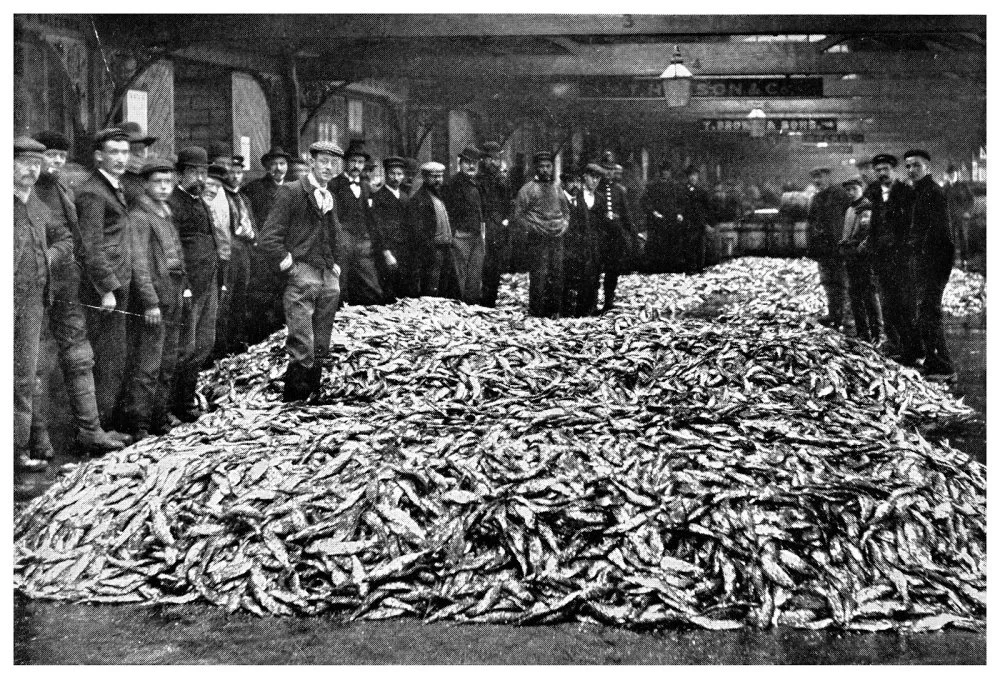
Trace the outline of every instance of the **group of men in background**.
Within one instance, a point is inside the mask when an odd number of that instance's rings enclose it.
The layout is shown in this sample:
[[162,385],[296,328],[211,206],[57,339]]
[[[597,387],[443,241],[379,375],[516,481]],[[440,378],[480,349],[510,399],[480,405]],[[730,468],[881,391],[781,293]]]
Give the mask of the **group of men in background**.
[[[871,162],[876,180],[866,186],[860,175],[846,180],[839,186],[830,183],[830,168],[814,168],[810,175],[817,190],[809,207],[809,255],[818,261],[821,284],[827,297],[827,313],[818,320],[826,326],[843,327],[848,298],[858,339],[871,343],[889,357],[922,371],[929,379],[945,382],[955,380],[955,370],[947,348],[943,323],[942,298],[952,270],[956,246],[962,232],[960,224],[952,224],[958,198],[951,200],[932,175],[930,153],[914,148],[902,155],[908,182],[894,176],[900,160],[888,153],[876,155]],[[957,209],[966,221],[971,208],[971,195]]]

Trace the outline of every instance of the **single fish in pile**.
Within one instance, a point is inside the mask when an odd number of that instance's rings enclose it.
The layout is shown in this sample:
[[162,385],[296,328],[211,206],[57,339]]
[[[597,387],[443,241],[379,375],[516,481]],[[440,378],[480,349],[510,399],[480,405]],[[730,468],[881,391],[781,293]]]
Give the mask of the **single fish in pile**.
[[[346,308],[340,315],[329,374],[316,404],[278,404],[282,333],[202,375],[201,391],[217,409],[197,422],[76,468],[18,514],[15,525],[15,587],[32,597],[98,602],[173,603],[200,601],[260,615],[339,613],[352,618],[418,617],[427,620],[532,624],[577,620],[641,628],[684,625],[723,630],[745,626],[927,631],[949,626],[980,628],[985,620],[985,467],[950,447],[925,440],[917,426],[960,422],[974,414],[945,391],[844,336],[802,322],[793,302],[779,315],[736,305],[715,322],[673,317],[664,301],[670,294],[656,280],[601,318],[556,321],[526,318],[510,288],[495,311],[435,299],[405,300],[386,308]],[[760,280],[765,263],[732,264]]]

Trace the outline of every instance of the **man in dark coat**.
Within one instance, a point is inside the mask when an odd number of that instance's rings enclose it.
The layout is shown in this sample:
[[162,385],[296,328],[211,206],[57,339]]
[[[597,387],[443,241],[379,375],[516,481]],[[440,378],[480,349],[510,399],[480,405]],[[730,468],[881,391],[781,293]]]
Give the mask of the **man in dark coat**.
[[117,430],[117,412],[125,383],[126,353],[121,350],[126,344],[126,322],[133,271],[131,232],[127,222],[127,201],[119,182],[129,158],[129,137],[122,129],[114,128],[98,132],[94,141],[94,157],[98,169],[78,188],[76,206],[82,241],[86,283],[81,286],[80,301],[86,306],[87,330],[94,355],[93,373],[100,420],[104,430]]
[[199,370],[211,355],[215,342],[219,286],[219,262],[215,232],[209,208],[201,196],[207,180],[208,157],[204,148],[188,147],[179,151],[177,163],[178,183],[171,195],[168,203],[180,238],[184,255],[184,264],[192,296],[184,315],[184,323],[179,341],[180,350],[172,402],[172,414],[183,421],[192,421],[201,415],[195,395]]
[[685,169],[686,183],[684,188],[683,217],[683,231],[685,235],[685,271],[692,273],[701,272],[705,266],[705,251],[706,233],[712,224],[713,220],[709,195],[700,185],[700,171],[696,166],[690,165]]
[[891,154],[882,153],[873,157],[872,165],[876,178],[866,189],[865,196],[872,205],[871,225],[868,236],[858,250],[870,257],[877,279],[886,339],[879,348],[881,352],[907,365],[914,365],[921,353],[919,339],[914,326],[915,309],[910,269],[905,250],[913,197],[913,189],[893,176],[899,160]]
[[141,169],[148,154],[148,148],[156,142],[158,138],[146,135],[141,126],[137,122],[127,121],[118,126],[128,134],[130,154],[126,169],[121,178],[121,186],[130,207],[144,194],[144,181],[141,175]]
[[596,202],[596,190],[606,172],[598,164],[590,163],[583,173],[583,186],[573,193],[570,203],[570,225],[564,236],[564,284],[561,316],[566,317],[582,317],[592,313],[596,305],[599,272],[597,235],[592,223],[592,209]]
[[400,157],[393,156],[383,159],[385,183],[372,197],[374,218],[383,246],[388,253],[381,268],[381,281],[383,289],[388,299],[394,299],[405,295],[405,281],[407,277],[407,238],[403,222],[406,201],[408,197],[402,188],[401,184],[405,176],[406,160]]
[[365,150],[362,142],[356,140],[351,142],[345,155],[345,170],[330,182],[330,190],[333,195],[338,213],[337,217],[341,230],[337,264],[341,267],[340,284],[340,297],[342,302],[361,305],[382,304],[386,299],[379,280],[376,258],[381,258],[383,263],[388,260],[373,216],[370,187],[362,179],[363,169],[370,156]]
[[339,171],[343,156],[342,150],[332,142],[319,141],[310,145],[311,171],[306,177],[282,187],[262,231],[259,247],[273,265],[288,276],[283,299],[288,330],[286,344],[289,360],[284,387],[284,401],[303,400],[319,391],[322,375],[322,361],[329,352],[332,329],[340,291],[338,280],[341,271],[335,261],[340,232],[335,201],[327,185]]
[[38,370],[40,403],[36,403],[33,410],[31,444],[32,457],[48,459],[55,454],[48,434],[47,417],[50,401],[48,392],[49,374],[57,354],[76,431],[76,443],[83,453],[100,453],[123,448],[130,438],[118,432],[106,432],[101,426],[93,379],[93,353],[87,334],[85,309],[79,304],[83,256],[82,238],[79,229],[73,190],[65,182],[61,172],[68,156],[69,140],[59,132],[45,131],[35,136],[36,140],[46,146],[43,170],[32,192],[49,208],[52,218],[51,227],[59,231],[67,228],[73,236],[74,255],[59,266],[53,265],[51,273],[52,304],[47,310]]
[[640,203],[645,219],[647,238],[645,259],[648,271],[655,272],[680,271],[683,267],[683,220],[682,203],[683,195],[672,177],[672,168],[668,161],[660,164],[658,179],[647,186]]
[[598,248],[601,270],[604,275],[603,281],[604,301],[602,311],[606,312],[613,308],[619,276],[628,266],[627,262],[632,243],[636,237],[635,228],[626,194],[624,188],[613,179],[613,164],[601,163],[607,174],[598,185],[595,203],[591,215],[598,237]]
[[439,296],[443,270],[454,267],[451,250],[452,238],[449,216],[441,195],[445,165],[433,161],[421,165],[422,179],[421,186],[407,201],[404,213],[404,226],[408,239],[408,279],[407,284],[408,296]]
[[957,248],[962,267],[966,267],[969,254],[968,237],[969,226],[976,198],[966,182],[959,180],[958,167],[949,164],[945,177],[945,183],[943,188],[948,204],[950,220],[952,224],[953,238]]
[[841,182],[852,201],[845,214],[842,236],[837,247],[844,258],[849,296],[857,337],[861,340],[878,346],[882,339],[882,317],[874,274],[869,256],[860,250],[860,246],[869,237],[873,204],[864,196],[864,181],[860,175]]
[[275,146],[262,156],[260,161],[265,170],[264,175],[246,184],[243,191],[253,209],[255,218],[258,224],[263,224],[275,200],[279,188],[283,183],[288,170],[288,165],[291,155],[283,150],[280,146]]
[[39,344],[45,306],[51,302],[52,290],[50,286],[51,268],[72,260],[73,237],[64,225],[58,231],[47,206],[32,191],[40,174],[45,146],[27,136],[14,139],[14,220],[14,318],[13,333],[14,367],[13,374],[14,390],[13,409],[14,465],[17,471],[36,472],[46,469],[46,460],[33,459],[30,454],[30,443],[33,405],[35,401]]
[[496,142],[489,141],[484,144],[481,168],[476,180],[481,190],[483,213],[486,226],[485,248],[483,264],[482,293],[481,304],[488,307],[495,307],[502,274],[511,270],[513,236],[510,221],[513,196],[509,179],[503,171],[503,152],[501,146]]
[[476,178],[481,152],[474,147],[468,146],[459,155],[459,170],[444,187],[443,196],[451,224],[453,236],[453,254],[457,276],[454,290],[444,293],[469,304],[478,304],[482,297],[482,279],[485,248],[485,224],[481,191]]
[[842,234],[845,213],[851,200],[841,185],[830,185],[830,168],[819,167],[813,169],[810,173],[816,192],[811,201],[808,216],[808,255],[818,263],[820,281],[827,298],[827,314],[818,319],[819,323],[835,328],[843,326],[846,300],[846,276],[843,258],[836,248]]
[[932,176],[929,153],[921,149],[914,149],[904,153],[904,163],[914,188],[912,219],[907,240],[907,250],[910,255],[916,294],[916,323],[923,346],[925,357],[923,370],[928,379],[940,381],[954,381],[955,370],[947,348],[943,324],[942,298],[952,270],[955,250],[947,201],[944,192]]

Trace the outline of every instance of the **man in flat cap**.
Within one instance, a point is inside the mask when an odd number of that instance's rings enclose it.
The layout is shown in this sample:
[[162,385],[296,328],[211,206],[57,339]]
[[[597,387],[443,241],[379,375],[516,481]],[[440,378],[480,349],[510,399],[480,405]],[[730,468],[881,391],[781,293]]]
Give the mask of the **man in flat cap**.
[[655,272],[680,271],[683,267],[683,215],[684,195],[680,186],[673,179],[670,161],[662,161],[659,166],[659,174],[657,180],[648,185],[640,201],[640,207],[645,219],[647,238],[645,261],[648,271]]
[[70,147],[69,140],[59,132],[45,131],[36,135],[36,140],[45,145],[43,170],[32,192],[50,209],[53,227],[58,230],[67,229],[72,234],[74,257],[66,259],[62,265],[52,265],[50,285],[53,300],[47,311],[38,374],[41,391],[33,410],[31,444],[32,455],[37,458],[52,458],[54,451],[48,433],[47,418],[50,401],[48,392],[49,374],[56,354],[60,365],[76,432],[75,441],[80,451],[101,453],[123,448],[128,438],[117,432],[106,432],[101,426],[94,385],[93,368],[93,352],[88,338],[85,309],[79,304],[83,257],[83,245],[78,223],[74,193],[61,175]]
[[968,233],[975,201],[975,197],[967,182],[960,180],[958,168],[953,164],[949,164],[945,174],[943,189],[947,200],[953,232],[953,239],[956,245],[958,257],[962,267],[966,267],[969,255]]
[[40,337],[45,309],[52,297],[51,268],[71,260],[73,243],[69,230],[52,219],[49,208],[32,192],[42,168],[44,145],[27,137],[19,137],[14,140],[13,186],[14,190],[14,372],[14,414],[13,421],[15,470],[35,473],[46,468],[45,460],[31,458],[30,444],[33,408],[36,396],[37,368]]
[[77,191],[76,203],[86,275],[80,291],[80,300],[87,308],[87,330],[94,356],[93,374],[100,420],[104,430],[119,430],[124,423],[120,422],[118,411],[125,384],[126,354],[122,350],[126,343],[126,321],[132,281],[132,237],[127,221],[127,200],[120,182],[130,155],[128,134],[118,127],[98,132],[92,145],[96,169]]
[[925,357],[922,369],[928,379],[943,382],[954,381],[956,374],[947,346],[943,324],[942,298],[952,270],[955,250],[947,201],[944,192],[932,177],[930,153],[921,149],[911,149],[904,154],[904,163],[914,189],[913,205],[906,247],[911,263],[916,301],[916,324]]
[[171,408],[172,414],[181,421],[190,422],[202,415],[195,394],[199,370],[211,355],[215,343],[219,286],[219,257],[215,231],[210,209],[202,197],[208,178],[208,157],[205,148],[194,146],[179,150],[176,166],[179,181],[170,196],[168,203],[182,246],[185,270],[192,296],[184,314],[184,321],[179,342],[180,349]]
[[407,201],[404,212],[404,227],[409,239],[408,252],[408,279],[406,287],[409,296],[439,296],[443,270],[454,267],[452,256],[452,233],[449,216],[441,195],[444,179],[445,165],[432,161],[421,165],[422,181],[420,187]]
[[563,264],[563,236],[570,226],[570,205],[558,182],[554,181],[554,166],[553,155],[547,151],[540,151],[534,154],[535,178],[521,188],[515,200],[514,209],[514,219],[526,229],[528,234],[528,248],[531,259],[529,274],[529,312],[531,316],[555,318],[559,316],[562,300],[564,279]]
[[218,260],[217,265],[218,305],[216,315],[215,343],[212,354],[217,357],[222,356],[229,352],[231,326],[230,322],[232,279],[231,266],[234,247],[233,224],[234,211],[223,187],[228,181],[230,166],[228,162],[224,163],[215,162],[209,155],[209,163],[205,182],[201,197],[209,209],[212,220]]
[[[362,173],[370,156],[361,140],[352,140],[344,156],[344,172],[335,176],[330,185],[338,211],[337,217],[341,228],[341,241],[337,264],[341,267],[340,292],[342,302],[361,305],[382,304],[387,300],[379,280],[379,267],[387,262],[388,258],[374,219],[370,187],[362,179]],[[378,267],[375,259],[382,259]]]
[[497,142],[489,141],[483,144],[483,155],[477,181],[481,192],[483,213],[486,229],[481,304],[488,307],[495,307],[502,274],[511,271],[513,236],[510,223],[513,195],[509,179],[503,169],[503,149]]
[[140,174],[140,170],[148,153],[148,148],[156,142],[159,138],[147,134],[137,122],[127,121],[118,126],[128,134],[130,152],[129,159],[126,169],[121,178],[121,185],[130,207],[144,192],[144,183]]
[[284,398],[286,402],[306,399],[319,392],[322,378],[322,362],[329,352],[332,330],[340,293],[339,278],[341,271],[335,260],[341,234],[335,198],[328,187],[341,168],[344,153],[334,142],[318,141],[309,146],[311,171],[307,177],[283,186],[262,229],[260,248],[275,268],[288,275],[283,300],[288,331],[286,345],[289,363],[284,379]]
[[469,304],[479,304],[482,297],[482,277],[485,248],[485,226],[481,190],[476,178],[481,153],[476,147],[466,146],[458,156],[459,170],[444,187],[443,197],[451,223],[453,235],[453,254],[457,276],[454,289],[443,291],[444,295],[458,299]]
[[570,219],[569,228],[564,236],[564,281],[561,317],[581,317],[591,314],[596,306],[599,274],[598,236],[593,224],[592,210],[596,203],[598,186],[606,171],[597,163],[590,163],[584,170],[581,187],[574,192],[570,205]]
[[133,436],[138,441],[152,433],[161,434],[170,430],[170,422],[168,416],[179,349],[178,343],[183,324],[184,291],[190,296],[185,269],[183,249],[168,202],[175,185],[174,164],[166,159],[148,156],[138,172],[145,182],[145,192],[134,203],[129,212],[129,221],[134,234],[135,287],[135,315],[129,318],[129,353],[132,357],[128,392],[124,409]]
[[401,187],[405,174],[406,162],[403,157],[391,156],[383,159],[385,179],[384,185],[372,195],[372,208],[375,221],[384,249],[389,252],[380,268],[382,286],[387,298],[394,299],[405,295],[404,283],[407,277],[408,258],[407,253],[407,235],[404,229],[403,221],[406,201],[409,197]]
[[613,308],[616,294],[617,283],[621,272],[627,270],[629,257],[636,237],[636,231],[629,202],[625,188],[614,179],[614,168],[617,164],[613,162],[613,156],[608,151],[601,165],[605,170],[605,176],[598,185],[596,202],[592,212],[593,221],[598,235],[601,272],[603,271],[604,313]]
[[838,243],[838,251],[844,257],[849,297],[857,336],[860,340],[877,346],[881,343],[883,334],[882,314],[877,293],[877,286],[869,255],[861,249],[861,244],[869,237],[872,214],[872,204],[864,195],[866,181],[859,174],[841,183],[851,200],[845,214],[842,235]]
[[831,169],[824,167],[816,167],[809,172],[816,191],[811,201],[808,214],[808,255],[818,263],[820,281],[827,299],[827,314],[818,319],[819,323],[836,329],[844,325],[846,278],[843,258],[836,248],[842,234],[844,217],[851,200],[841,185],[830,183]]
[[873,157],[871,163],[876,179],[866,188],[865,196],[872,205],[871,224],[868,238],[861,244],[860,250],[869,255],[877,279],[886,339],[878,349],[885,355],[912,366],[920,355],[919,341],[914,324],[915,310],[910,268],[905,252],[905,245],[913,199],[913,189],[893,175],[899,160],[891,154],[883,153]]

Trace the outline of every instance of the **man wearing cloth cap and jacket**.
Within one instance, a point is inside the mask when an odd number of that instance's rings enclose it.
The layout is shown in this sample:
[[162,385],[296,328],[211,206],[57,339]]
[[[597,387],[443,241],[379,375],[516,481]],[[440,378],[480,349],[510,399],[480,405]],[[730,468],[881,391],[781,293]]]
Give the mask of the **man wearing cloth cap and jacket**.
[[453,297],[469,304],[479,304],[482,297],[483,260],[485,252],[485,226],[482,195],[476,176],[481,153],[476,147],[468,146],[459,155],[459,172],[444,186],[443,197],[450,221],[453,235],[452,251],[455,262],[456,281],[454,290],[443,290],[444,296]]
[[385,264],[388,260],[371,207],[371,193],[368,183],[362,181],[362,172],[370,157],[361,141],[355,140],[350,143],[345,156],[345,170],[330,182],[329,188],[333,195],[337,210],[337,219],[340,226],[338,264],[341,268],[340,285],[341,300],[346,303],[364,305],[385,303],[385,295],[380,284],[375,259],[380,258]]
[[420,187],[408,200],[404,212],[404,226],[408,239],[408,278],[407,285],[408,295],[415,296],[439,296],[443,270],[453,268],[452,251],[452,234],[449,216],[441,195],[445,165],[432,161],[421,165],[422,181]]
[[482,304],[489,307],[495,307],[502,274],[510,270],[512,253],[512,231],[510,221],[513,196],[508,176],[502,171],[503,155],[501,146],[497,142],[489,141],[483,144],[483,155],[481,168],[476,180],[481,190],[483,213],[486,226],[485,248],[483,265]]
[[636,238],[635,227],[625,187],[614,179],[615,167],[619,167],[613,160],[613,154],[607,152],[601,165],[605,171],[605,177],[601,179],[597,189],[595,205],[592,209],[593,222],[597,230],[601,265],[601,269],[604,274],[603,285],[604,296],[603,311],[608,311],[613,307],[620,273],[628,267],[628,258]]
[[955,380],[955,370],[947,348],[943,324],[942,298],[952,270],[955,250],[947,202],[944,192],[932,177],[929,153],[921,149],[911,149],[903,155],[908,175],[913,183],[914,193],[910,226],[906,243],[906,251],[911,259],[916,303],[916,324],[923,347],[925,359],[922,370],[929,380],[950,381]]
[[842,185],[852,200],[845,213],[842,237],[837,246],[844,259],[850,300],[857,337],[862,341],[877,345],[882,341],[882,317],[874,274],[869,256],[861,250],[861,244],[868,238],[872,216],[872,204],[864,195],[864,180],[858,175],[843,182]]
[[408,197],[401,185],[405,175],[406,161],[403,157],[391,156],[383,160],[385,179],[384,185],[372,195],[374,217],[384,249],[389,253],[383,261],[386,265],[381,268],[381,283],[388,299],[394,299],[406,295],[405,286],[408,266],[406,248],[407,238],[403,225],[405,206]]
[[810,174],[817,191],[810,204],[808,215],[808,256],[818,262],[820,282],[827,297],[827,314],[818,320],[821,324],[836,328],[844,325],[846,277],[843,258],[836,248],[842,236],[845,212],[851,200],[841,185],[831,185],[829,180],[831,172],[829,168],[819,167],[813,169]]
[[87,330],[94,355],[93,373],[100,420],[104,430],[117,430],[118,410],[125,384],[126,353],[122,351],[126,344],[126,321],[133,275],[132,238],[126,217],[127,200],[119,182],[129,159],[129,137],[122,129],[114,128],[98,132],[94,140],[94,158],[98,169],[80,186],[76,196],[76,206],[82,242],[85,274],[80,293],[80,302],[86,306]]
[[145,193],[144,181],[141,175],[141,168],[147,156],[148,148],[157,141],[157,137],[146,135],[141,126],[137,122],[127,121],[118,126],[128,134],[130,152],[129,161],[121,178],[121,185],[126,197],[127,202],[130,207]]
[[302,400],[319,391],[322,377],[322,360],[328,354],[335,313],[338,305],[340,268],[336,263],[340,232],[335,200],[327,185],[338,173],[343,157],[343,151],[333,142],[319,141],[310,145],[311,171],[306,177],[282,187],[270,214],[262,229],[260,247],[271,263],[288,277],[283,299],[288,330],[286,346],[290,363],[285,374],[284,401]]
[[553,155],[547,151],[539,151],[533,157],[536,173],[534,179],[523,186],[518,193],[514,206],[514,220],[527,229],[531,266],[529,273],[529,315],[539,317],[558,317],[562,303],[563,281],[563,235],[569,227],[570,217],[570,205],[559,183],[554,181]]
[[30,439],[40,336],[45,306],[51,301],[50,268],[72,259],[73,239],[64,225],[59,229],[46,206],[32,191],[41,171],[45,146],[27,136],[14,139],[14,220],[14,372],[14,415],[13,419],[15,470],[33,472],[45,470],[46,461],[33,459],[30,455]]
[[52,304],[47,310],[38,374],[40,390],[33,410],[31,444],[32,457],[49,459],[55,454],[48,435],[47,423],[49,370],[53,359],[58,356],[76,432],[75,443],[84,452],[104,452],[123,448],[130,438],[117,432],[105,432],[101,425],[95,392],[93,373],[93,352],[87,336],[87,324],[85,310],[80,303],[83,250],[73,191],[65,182],[61,174],[70,147],[68,138],[58,132],[46,131],[36,135],[36,139],[46,147],[43,171],[32,191],[50,210],[55,228],[67,228],[73,236],[74,257],[68,259],[60,266],[53,266],[51,273]]

